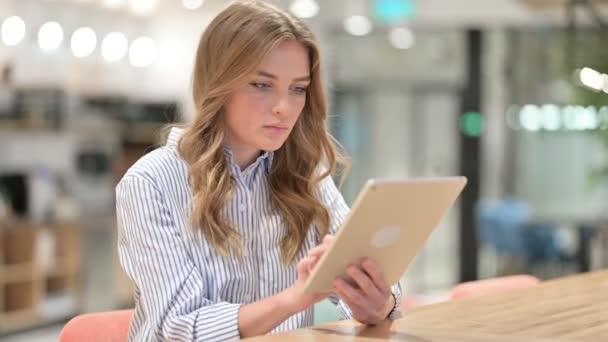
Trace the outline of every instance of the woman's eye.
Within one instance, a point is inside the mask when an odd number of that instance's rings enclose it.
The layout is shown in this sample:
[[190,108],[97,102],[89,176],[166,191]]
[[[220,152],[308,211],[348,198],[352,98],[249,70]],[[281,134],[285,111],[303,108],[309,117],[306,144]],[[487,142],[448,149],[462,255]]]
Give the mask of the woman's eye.
[[261,89],[265,89],[270,88],[270,85],[265,83],[257,82],[252,82],[251,85],[256,88]]
[[296,93],[301,94],[306,93],[307,88],[305,87],[293,87],[293,91]]

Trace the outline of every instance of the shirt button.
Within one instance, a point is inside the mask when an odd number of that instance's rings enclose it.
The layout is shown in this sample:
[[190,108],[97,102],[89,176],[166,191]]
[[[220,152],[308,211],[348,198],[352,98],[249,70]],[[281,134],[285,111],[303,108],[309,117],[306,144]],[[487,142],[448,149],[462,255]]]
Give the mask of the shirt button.
[[248,294],[244,296],[244,300],[247,302],[251,301],[251,295],[248,295]]
[[245,205],[242,203],[240,203],[239,206],[239,210],[240,212],[244,212],[245,210]]

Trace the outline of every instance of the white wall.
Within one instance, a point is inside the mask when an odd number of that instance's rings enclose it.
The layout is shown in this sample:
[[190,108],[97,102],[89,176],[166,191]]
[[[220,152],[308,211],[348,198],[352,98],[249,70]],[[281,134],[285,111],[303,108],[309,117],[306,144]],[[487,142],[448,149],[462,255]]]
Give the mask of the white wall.
[[567,222],[592,219],[597,216],[606,214],[606,200],[608,193],[606,185],[592,188],[590,180],[591,170],[605,164],[605,149],[596,137],[589,133],[571,132],[530,132],[520,131],[517,135],[516,147],[517,151],[517,178],[516,191],[518,196],[528,202],[533,207],[534,215],[542,219],[562,219]]
[[[201,13],[190,13],[183,9],[168,10],[161,15],[143,18],[134,16],[125,11],[109,10],[90,4],[71,3],[66,1],[4,0],[0,3],[0,20],[12,15],[20,15],[26,22],[26,38],[22,43],[14,47],[8,47],[0,44],[0,62],[11,62],[14,66],[14,82],[17,87],[30,87],[51,86],[64,88],[75,94],[115,94],[144,99],[163,100],[178,98],[188,100],[193,58],[200,34],[219,7],[214,6]],[[130,65],[127,57],[119,62],[110,64],[103,61],[100,48],[103,37],[112,30],[124,32],[130,42],[141,36],[149,36],[156,41],[158,49],[158,58],[154,64],[145,68],[135,68]],[[91,26],[97,33],[97,48],[91,56],[80,59],[72,55],[69,46],[70,36],[78,27]],[[51,20],[59,22],[64,27],[64,41],[58,50],[44,53],[37,47],[37,30],[45,22]]]

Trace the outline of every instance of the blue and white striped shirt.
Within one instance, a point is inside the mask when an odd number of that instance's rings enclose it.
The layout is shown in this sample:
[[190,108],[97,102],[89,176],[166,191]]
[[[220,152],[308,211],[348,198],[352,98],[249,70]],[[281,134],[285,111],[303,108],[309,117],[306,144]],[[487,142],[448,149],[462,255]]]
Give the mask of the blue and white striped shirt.
[[[203,341],[239,339],[238,314],[240,306],[277,294],[292,285],[297,277],[296,262],[321,241],[315,229],[310,229],[303,248],[293,264],[286,267],[281,262],[280,242],[286,231],[282,218],[271,207],[266,177],[274,154],[266,152],[242,172],[235,163],[230,150],[225,149],[230,165],[230,171],[237,184],[234,195],[225,209],[227,216],[242,236],[244,258],[223,257],[207,242],[200,231],[189,228],[187,210],[192,196],[188,182],[188,164],[178,155],[177,144],[183,132],[175,127],[170,133],[167,144],[143,157],[131,167],[116,188],[119,237],[118,242],[119,259],[123,268],[135,284],[135,314],[129,330],[129,341],[169,340],[174,341]],[[329,211],[331,219],[330,232],[334,235],[350,211],[330,176],[320,184],[318,195]],[[274,329],[273,333],[313,325],[313,307],[306,310],[290,317]],[[349,308],[336,297],[331,297],[332,302],[336,303],[341,318],[352,318]],[[400,298],[401,292],[398,284],[392,288],[395,294]]]

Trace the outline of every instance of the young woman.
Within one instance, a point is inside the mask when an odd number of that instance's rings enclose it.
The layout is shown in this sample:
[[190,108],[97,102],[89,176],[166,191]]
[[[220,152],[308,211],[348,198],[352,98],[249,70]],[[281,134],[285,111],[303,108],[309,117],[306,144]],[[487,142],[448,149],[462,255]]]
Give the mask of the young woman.
[[313,304],[328,297],[337,305],[340,316],[371,325],[384,320],[400,301],[399,285],[390,288],[374,260],[367,259],[349,267],[347,273],[353,282],[336,279],[334,293],[306,294],[303,285],[315,263],[332,242],[332,236],[350,211],[331,178],[340,158],[326,129],[327,109],[321,81],[319,53],[314,36],[305,24],[273,6],[257,1],[233,3],[214,19],[203,34],[197,51],[193,79],[193,100],[198,114],[185,129],[173,128],[164,146],[148,154],[131,167],[116,188],[120,262],[136,286],[136,309],[130,332],[130,340],[212,341],[246,337],[310,326],[313,322]]

